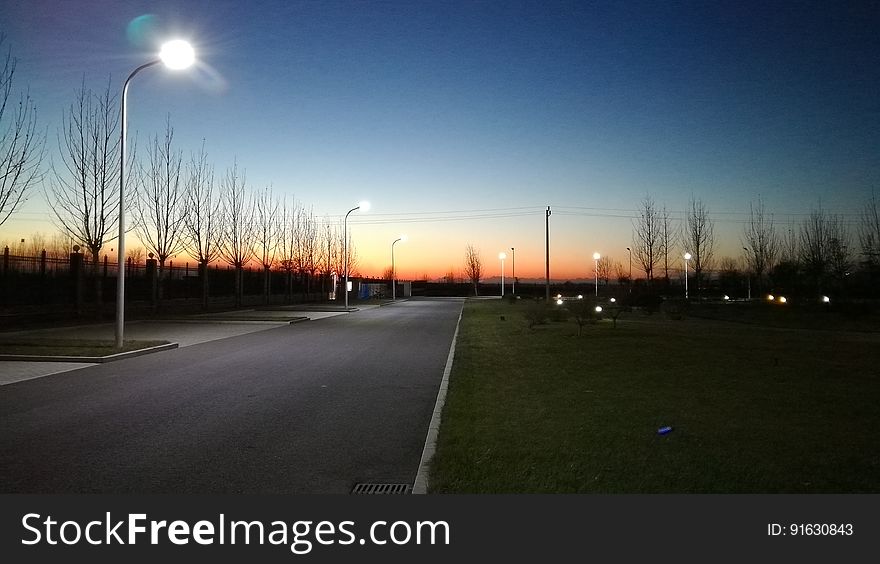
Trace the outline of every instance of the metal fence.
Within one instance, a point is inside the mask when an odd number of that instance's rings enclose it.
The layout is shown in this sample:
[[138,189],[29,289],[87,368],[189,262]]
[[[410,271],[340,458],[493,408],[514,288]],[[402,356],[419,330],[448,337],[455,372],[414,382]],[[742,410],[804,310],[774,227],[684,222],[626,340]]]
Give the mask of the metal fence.
[[[48,257],[44,251],[39,257],[12,255],[7,247],[0,258],[0,306],[18,306],[64,304],[70,305],[101,301],[109,303],[115,301],[118,269],[117,262],[103,254],[96,265],[87,254],[75,253],[66,258]],[[197,262],[171,260],[159,271],[156,261],[135,262],[130,260],[125,263],[126,301],[188,300],[199,301],[222,299],[235,299],[235,268],[225,265],[210,265],[203,274]],[[261,268],[245,267],[241,274],[239,298],[247,296],[253,304],[255,297],[262,297],[266,302],[279,303],[287,301],[313,301],[327,296],[331,289],[329,277],[274,269],[267,273]]]

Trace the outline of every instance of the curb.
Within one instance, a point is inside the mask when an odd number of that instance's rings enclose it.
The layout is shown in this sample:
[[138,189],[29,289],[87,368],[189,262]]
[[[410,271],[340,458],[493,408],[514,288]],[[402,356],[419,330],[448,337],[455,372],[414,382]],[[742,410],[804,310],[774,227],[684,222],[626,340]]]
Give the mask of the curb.
[[253,325],[265,324],[270,325],[278,325],[291,324],[309,320],[309,317],[295,317],[291,318],[279,318],[273,319],[269,318],[255,319],[241,319],[229,318],[207,319],[174,319],[150,320],[145,323],[163,323],[186,324],[219,325],[233,325],[237,324],[246,325],[250,324]]
[[0,355],[0,361],[19,361],[42,362],[63,362],[86,363],[103,363],[115,361],[178,348],[179,343],[168,343],[163,345],[159,345],[152,347],[97,357],[79,356],[51,356],[29,355],[16,355],[4,354]]
[[462,309],[459,315],[443,374],[434,409],[428,430],[418,470],[412,489],[411,494],[427,494],[429,469],[429,464],[435,453],[442,412],[445,402],[449,379],[454,359],[456,343],[464,304],[462,304]]

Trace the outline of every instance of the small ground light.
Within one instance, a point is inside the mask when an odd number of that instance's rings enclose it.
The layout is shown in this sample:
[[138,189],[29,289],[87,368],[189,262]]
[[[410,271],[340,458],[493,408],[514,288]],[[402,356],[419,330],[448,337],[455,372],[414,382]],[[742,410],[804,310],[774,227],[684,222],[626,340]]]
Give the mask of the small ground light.
[[561,305],[563,304],[563,300],[560,298],[556,301],[557,305]]
[[779,299],[779,302],[782,303],[786,303],[787,301],[787,299],[783,296],[782,295]]
[[602,308],[601,306],[597,306],[596,305],[595,310],[597,313],[602,312]]
[[827,296],[823,296],[822,298],[822,302],[825,303],[830,303],[830,298]]
[[774,301],[775,299],[775,297],[771,294],[770,296],[769,294],[767,299],[770,301]]

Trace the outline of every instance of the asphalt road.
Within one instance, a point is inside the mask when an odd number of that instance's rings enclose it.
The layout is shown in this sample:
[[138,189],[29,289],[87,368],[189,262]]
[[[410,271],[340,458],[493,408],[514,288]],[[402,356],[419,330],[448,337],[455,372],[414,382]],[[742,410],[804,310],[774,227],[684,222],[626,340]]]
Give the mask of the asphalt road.
[[348,493],[356,482],[413,483],[462,300],[412,300],[365,311],[238,336],[3,386],[0,390],[0,493]]

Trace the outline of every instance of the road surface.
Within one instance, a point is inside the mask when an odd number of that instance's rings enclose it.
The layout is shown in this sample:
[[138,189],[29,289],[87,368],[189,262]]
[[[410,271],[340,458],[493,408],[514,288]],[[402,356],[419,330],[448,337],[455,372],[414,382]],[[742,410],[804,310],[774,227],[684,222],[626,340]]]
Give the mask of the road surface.
[[463,300],[411,300],[346,315],[271,329],[26,381],[0,386],[0,488],[6,493],[348,493],[356,482],[413,483],[434,404]]

